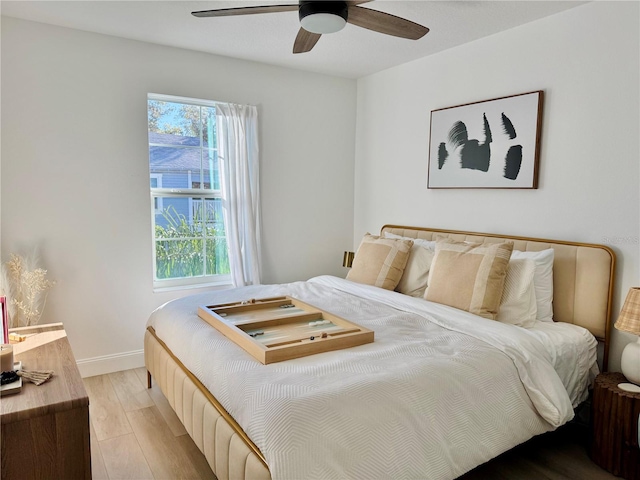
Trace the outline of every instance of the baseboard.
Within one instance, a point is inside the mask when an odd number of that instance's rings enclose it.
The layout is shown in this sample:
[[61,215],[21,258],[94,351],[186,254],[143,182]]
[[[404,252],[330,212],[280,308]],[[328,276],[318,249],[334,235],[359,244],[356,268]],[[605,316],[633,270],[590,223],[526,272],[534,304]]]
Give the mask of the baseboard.
[[134,351],[77,360],[77,365],[81,375],[83,378],[126,370],[142,367],[144,366],[144,349]]

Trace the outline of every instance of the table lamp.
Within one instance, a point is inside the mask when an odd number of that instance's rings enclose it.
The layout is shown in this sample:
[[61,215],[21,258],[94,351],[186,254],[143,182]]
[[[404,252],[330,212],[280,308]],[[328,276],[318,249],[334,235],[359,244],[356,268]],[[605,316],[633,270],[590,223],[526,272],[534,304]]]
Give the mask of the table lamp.
[[[624,375],[631,383],[621,383],[617,386],[623,390],[640,394],[640,336],[637,341],[627,344],[623,351],[621,359],[621,370]],[[640,287],[633,287],[629,291],[619,316],[614,326],[616,329],[636,335],[640,335]]]

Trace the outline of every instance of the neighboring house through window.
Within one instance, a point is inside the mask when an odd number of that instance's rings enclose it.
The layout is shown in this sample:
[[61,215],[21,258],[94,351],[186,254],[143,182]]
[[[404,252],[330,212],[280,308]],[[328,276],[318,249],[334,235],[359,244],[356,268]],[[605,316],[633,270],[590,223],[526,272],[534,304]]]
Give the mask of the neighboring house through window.
[[[150,175],[150,185],[151,189],[162,188],[162,174],[152,173]],[[157,196],[153,197],[154,215],[162,214],[163,209],[162,206],[162,198]]]
[[226,236],[224,227],[216,132],[216,103],[207,101],[153,94],[148,94],[148,101],[150,194],[152,206],[153,232],[154,284],[155,288],[231,282]]

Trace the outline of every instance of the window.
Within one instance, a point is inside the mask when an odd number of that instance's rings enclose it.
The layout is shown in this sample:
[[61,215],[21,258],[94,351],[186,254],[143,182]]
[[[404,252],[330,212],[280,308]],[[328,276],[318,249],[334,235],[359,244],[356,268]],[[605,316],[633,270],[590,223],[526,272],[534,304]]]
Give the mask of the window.
[[153,234],[154,287],[169,287],[230,282],[230,270],[223,216],[216,134],[216,102],[149,94],[148,99],[148,129],[150,186]]
[[[162,175],[155,173],[151,173],[150,178],[150,186],[152,189],[161,188],[162,186]],[[162,198],[158,197],[153,197],[154,205],[154,214],[162,214],[163,209],[162,207],[163,203],[162,202]]]

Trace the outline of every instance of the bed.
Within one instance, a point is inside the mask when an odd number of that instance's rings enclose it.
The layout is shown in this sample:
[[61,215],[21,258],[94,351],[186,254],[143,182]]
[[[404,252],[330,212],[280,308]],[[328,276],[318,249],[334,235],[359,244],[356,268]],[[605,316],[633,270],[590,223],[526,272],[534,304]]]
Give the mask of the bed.
[[[610,316],[615,256],[608,247],[596,245],[489,234],[388,225],[381,230],[381,237],[412,239],[416,242],[469,242],[487,245],[509,242],[520,252],[553,252],[553,322],[537,322],[528,329],[485,318],[445,305],[328,275],[284,285],[251,286],[191,296],[169,302],[151,314],[145,334],[145,362],[149,377],[155,380],[219,479],[342,478],[455,478],[536,435],[552,430],[572,419],[574,408],[586,398],[588,386],[597,372],[596,355],[597,341],[603,346],[603,370],[608,362]],[[281,295],[293,296],[375,331],[375,343],[263,366],[197,316],[197,308],[203,304],[234,302]]]

